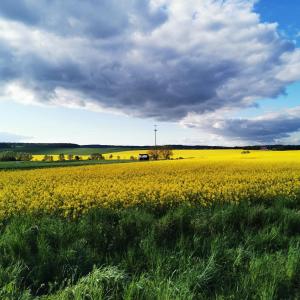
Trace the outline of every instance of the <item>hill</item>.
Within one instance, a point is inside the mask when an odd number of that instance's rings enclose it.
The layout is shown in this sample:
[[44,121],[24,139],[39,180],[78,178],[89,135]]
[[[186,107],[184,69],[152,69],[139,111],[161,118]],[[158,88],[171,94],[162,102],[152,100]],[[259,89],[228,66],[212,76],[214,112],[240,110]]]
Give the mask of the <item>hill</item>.
[[[62,153],[66,154],[81,155],[89,155],[93,153],[107,153],[127,151],[134,150],[149,149],[153,148],[153,145],[145,145],[141,146],[131,145],[104,145],[96,144],[86,145],[82,145],[71,143],[0,143],[0,151],[11,150],[9,151],[23,152],[27,152],[38,155],[38,154],[42,155],[49,154],[56,155]],[[175,150],[203,150],[208,149],[237,149],[258,150],[262,148],[262,145],[252,145],[241,147],[237,146],[233,147],[218,146],[198,145],[186,145],[174,144],[172,145],[167,145],[171,148]],[[300,150],[300,145],[264,145],[264,149],[280,151],[291,150]]]

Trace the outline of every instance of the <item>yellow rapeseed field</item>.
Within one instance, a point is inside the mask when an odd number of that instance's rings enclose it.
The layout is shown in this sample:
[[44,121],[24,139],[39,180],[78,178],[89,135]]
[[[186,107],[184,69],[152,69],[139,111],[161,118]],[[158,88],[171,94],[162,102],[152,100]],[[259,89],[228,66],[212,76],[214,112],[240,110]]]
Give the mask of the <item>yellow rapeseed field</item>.
[[[300,151],[264,151],[258,150],[254,151],[250,151],[250,153],[241,155],[242,150],[173,150],[173,158],[175,159],[181,157],[186,159],[189,158],[198,158],[212,161],[243,160],[247,160],[276,161],[282,161],[284,162],[289,161],[294,162],[300,161]],[[108,160],[111,154],[113,159],[117,159],[118,156],[121,159],[130,159],[131,156],[138,158],[139,153],[147,153],[148,150],[134,150],[132,151],[128,151],[116,152],[104,154],[104,157]]]
[[6,217],[12,214],[35,211],[53,212],[72,217],[76,217],[94,207],[113,207],[141,205],[172,206],[181,203],[207,205],[217,202],[236,202],[244,200],[254,200],[260,201],[282,197],[293,199],[298,195],[300,187],[300,151],[277,152],[259,151],[248,154],[241,154],[241,151],[217,151],[181,151],[179,156],[196,157],[187,159],[179,160],[103,165],[58,168],[21,171],[0,171],[0,217]]

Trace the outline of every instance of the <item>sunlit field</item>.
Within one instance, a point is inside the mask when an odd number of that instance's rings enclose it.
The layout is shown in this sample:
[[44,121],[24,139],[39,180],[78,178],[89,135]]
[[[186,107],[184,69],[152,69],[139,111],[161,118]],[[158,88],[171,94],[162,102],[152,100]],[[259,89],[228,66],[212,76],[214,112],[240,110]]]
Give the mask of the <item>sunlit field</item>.
[[[39,170],[2,172],[0,179],[0,217],[26,211],[30,212],[37,211],[54,212],[67,216],[76,217],[95,207],[114,207],[147,206],[170,207],[182,204],[207,206],[216,203],[236,203],[243,200],[251,201],[255,200],[274,199],[280,197],[291,199],[297,198],[300,185],[300,152],[296,151],[277,152],[269,151],[255,151],[244,155],[240,151],[224,150],[183,150],[174,152],[174,160],[142,162],[135,164],[124,164],[88,166]],[[119,154],[123,160],[139,152],[127,152]],[[179,157],[185,158],[180,160],[175,159]]]
[[[253,151],[243,154],[241,150],[175,150],[172,160],[108,164],[26,170],[0,171],[0,299],[42,300],[119,299],[277,299],[300,299],[300,151]],[[114,152],[112,160],[119,156],[122,161],[147,151]]]
[[[220,161],[233,160],[237,161],[244,160],[249,160],[272,161],[280,161],[285,162],[289,161],[293,162],[298,161],[300,162],[300,151],[270,151],[258,150],[250,151],[250,153],[242,154],[242,150],[173,150],[173,159],[184,158],[186,159],[191,158],[196,158],[201,159],[207,161]],[[107,159],[112,154],[114,159],[118,156],[122,159],[130,159],[133,155],[136,159],[140,153],[147,153],[147,150],[136,150],[134,151],[128,151],[109,153],[104,155]]]
[[[300,161],[300,151],[277,151],[251,150],[250,153],[242,154],[242,150],[173,150],[173,154],[172,158],[175,159],[181,158],[188,159],[196,159],[194,158],[209,160],[209,161],[242,160],[249,160],[278,161],[283,161],[281,162],[290,161]],[[136,159],[138,158],[139,154],[148,152],[148,150],[133,150],[129,151],[122,151],[118,152],[104,153],[103,156],[107,159],[111,159],[115,160],[119,158],[119,159],[124,160],[128,160],[133,157]],[[44,157],[44,155],[33,155],[33,161],[41,161]],[[89,157],[89,155],[80,155],[81,160],[87,160]],[[52,160],[57,161],[60,155],[54,154]],[[64,153],[67,160],[68,153]]]

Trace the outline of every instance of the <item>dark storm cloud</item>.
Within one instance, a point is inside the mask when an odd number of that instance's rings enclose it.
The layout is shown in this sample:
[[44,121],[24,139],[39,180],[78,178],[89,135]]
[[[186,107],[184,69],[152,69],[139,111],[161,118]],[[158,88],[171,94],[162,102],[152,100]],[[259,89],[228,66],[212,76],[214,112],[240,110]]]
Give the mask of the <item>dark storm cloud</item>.
[[0,11],[1,16],[11,19],[23,22],[30,24],[34,24],[39,20],[39,16],[37,11],[33,10],[35,8],[30,6],[30,1],[23,1],[17,0],[13,1],[9,0],[1,0],[1,4]]
[[13,79],[18,76],[19,72],[13,67],[15,63],[13,54],[11,53],[11,49],[5,45],[1,45],[3,46],[0,49],[0,75],[1,81],[7,81],[11,79]]
[[[219,0],[123,0],[51,1],[17,0],[13,2],[5,0],[0,2],[0,66],[2,97],[21,102],[40,102],[58,105],[77,106],[115,110],[139,117],[152,117],[159,120],[174,121],[182,120],[190,113],[202,115],[222,109],[242,108],[255,105],[255,100],[264,97],[275,97],[284,92],[287,85],[300,78],[300,52],[293,43],[280,37],[274,24],[260,23],[259,16],[253,12],[252,1],[240,0],[223,1]],[[228,123],[228,131],[235,132],[235,126]]]
[[13,1],[7,0],[2,0],[0,6],[0,15],[9,20],[13,20],[17,21],[53,32],[60,35],[85,35],[92,36],[96,38],[108,38],[125,32],[137,24],[140,29],[149,30],[164,22],[167,16],[163,6],[154,11],[150,11],[150,0],[90,0],[86,1],[60,0],[54,0],[50,1],[46,0],[17,0]]
[[216,115],[200,120],[199,119],[186,125],[189,127],[200,128],[207,130],[211,134],[224,137],[235,141],[239,141],[261,143],[269,143],[269,144],[281,142],[282,140],[290,137],[292,133],[298,132],[300,129],[300,107],[295,107],[295,108],[282,111],[281,113],[269,113],[256,118],[242,119],[222,118]]
[[300,128],[300,117],[295,117],[287,119],[283,117],[277,117],[279,118],[268,120],[226,120],[224,128],[214,131],[219,135],[226,136],[231,138],[238,139],[246,141],[253,141],[261,143],[274,143],[284,138],[288,138],[290,134],[299,130]]
[[[158,71],[159,76],[155,78],[150,70],[145,69],[139,70],[135,75],[134,73],[130,81],[124,80],[117,94],[119,95],[119,105],[129,111],[135,111],[138,116],[154,117],[161,120],[178,120],[185,117],[188,109],[192,109],[201,112],[212,110],[220,106],[216,92],[217,87],[225,83],[228,77],[233,74],[238,72],[238,67],[233,64],[224,63],[209,65],[201,62],[196,64],[187,59],[183,59],[175,64],[177,65],[172,70],[163,68]],[[125,87],[134,85],[134,91]],[[141,106],[146,108],[144,111]]]

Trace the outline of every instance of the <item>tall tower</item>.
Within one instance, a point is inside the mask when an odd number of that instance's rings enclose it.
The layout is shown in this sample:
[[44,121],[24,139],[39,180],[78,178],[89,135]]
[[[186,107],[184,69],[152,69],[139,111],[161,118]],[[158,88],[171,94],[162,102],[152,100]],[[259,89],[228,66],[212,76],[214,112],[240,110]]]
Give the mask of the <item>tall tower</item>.
[[154,130],[155,144],[155,149],[157,146],[157,134],[158,128],[157,130],[157,125],[154,125]]

